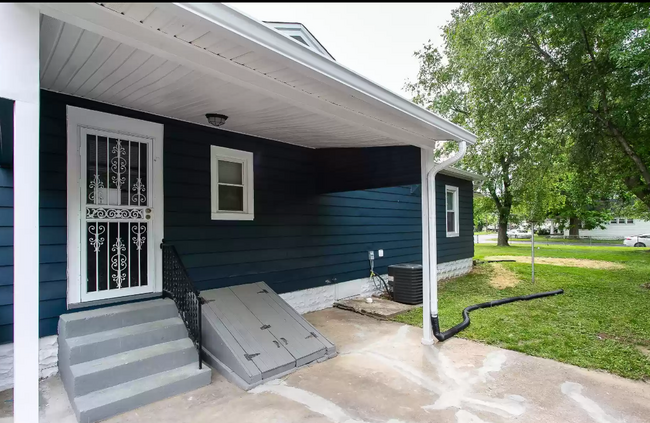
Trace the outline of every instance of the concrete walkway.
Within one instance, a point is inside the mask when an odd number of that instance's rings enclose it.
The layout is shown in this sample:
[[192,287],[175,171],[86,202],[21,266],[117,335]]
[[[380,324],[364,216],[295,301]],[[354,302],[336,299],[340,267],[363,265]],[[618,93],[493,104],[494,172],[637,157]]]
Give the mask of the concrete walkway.
[[[253,422],[374,423],[442,422],[457,423],[540,422],[547,423],[641,423],[650,421],[650,384],[628,380],[600,372],[586,370],[552,361],[454,338],[442,344],[426,347],[420,344],[421,329],[375,319],[339,309],[328,309],[305,316],[338,346],[340,355],[334,359],[302,369],[280,381],[273,381],[245,393],[214,373],[212,385],[112,418],[107,422],[207,422]],[[75,422],[58,376],[41,383],[42,401],[41,422]]]

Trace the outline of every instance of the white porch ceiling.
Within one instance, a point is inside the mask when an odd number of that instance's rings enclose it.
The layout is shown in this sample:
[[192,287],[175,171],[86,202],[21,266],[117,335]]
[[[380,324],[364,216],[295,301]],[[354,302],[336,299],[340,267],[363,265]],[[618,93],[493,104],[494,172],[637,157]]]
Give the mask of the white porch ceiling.
[[[407,144],[432,145],[434,140],[467,139],[467,132],[444,121],[449,127],[437,127],[361,93],[357,95],[342,84],[264,47],[248,41],[242,35],[215,25],[213,21],[172,4],[87,3],[83,4],[42,4],[40,67],[41,88],[200,124],[207,125],[205,113],[220,113],[229,116],[224,129],[314,148],[333,147],[363,147]],[[288,42],[307,48],[288,38]]]

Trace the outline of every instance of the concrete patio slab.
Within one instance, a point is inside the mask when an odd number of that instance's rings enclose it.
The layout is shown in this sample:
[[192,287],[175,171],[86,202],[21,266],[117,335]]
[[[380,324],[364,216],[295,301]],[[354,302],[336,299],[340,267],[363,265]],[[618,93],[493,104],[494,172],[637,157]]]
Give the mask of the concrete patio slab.
[[[548,423],[644,423],[650,421],[650,384],[625,379],[601,372],[591,371],[545,359],[532,357],[466,340],[454,338],[442,344],[427,347],[420,344],[421,329],[371,318],[339,309],[329,309],[305,315],[310,322],[337,345],[340,355],[333,359],[304,368],[279,381],[273,381],[246,392],[227,382],[214,371],[212,385],[149,405],[106,421],[113,423],[154,421],[158,423],[198,422],[250,422],[371,423],[383,422],[392,423],[426,422],[461,423],[539,422]],[[42,382],[41,422],[75,422],[59,379],[55,377]]]
[[338,301],[334,303],[334,307],[382,319],[389,319],[397,315],[421,306],[421,305],[414,305],[404,304],[377,297],[372,297],[372,303],[367,303],[365,298],[352,298]]

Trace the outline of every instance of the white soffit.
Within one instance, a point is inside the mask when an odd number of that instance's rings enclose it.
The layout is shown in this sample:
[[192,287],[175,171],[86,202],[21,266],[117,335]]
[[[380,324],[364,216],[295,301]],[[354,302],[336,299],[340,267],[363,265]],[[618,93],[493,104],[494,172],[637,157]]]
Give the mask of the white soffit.
[[435,140],[475,140],[475,135],[374,84],[331,60],[268,27],[264,24],[221,4],[67,3],[42,3],[38,5],[44,15],[41,24],[41,88],[206,125],[205,113],[215,112],[229,115],[225,129],[313,148],[401,145],[433,146]]

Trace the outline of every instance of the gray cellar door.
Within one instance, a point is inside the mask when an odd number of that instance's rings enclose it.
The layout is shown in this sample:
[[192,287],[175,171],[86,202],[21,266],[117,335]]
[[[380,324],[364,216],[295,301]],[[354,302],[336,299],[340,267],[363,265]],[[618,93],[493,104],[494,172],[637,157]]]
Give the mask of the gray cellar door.
[[202,331],[205,360],[230,380],[244,389],[249,389],[260,383],[291,371],[306,364],[336,355],[335,346],[324,337],[308,322],[263,282],[204,291],[200,294],[207,303],[203,306],[203,322]]

